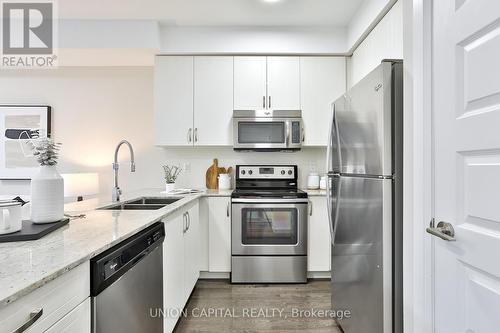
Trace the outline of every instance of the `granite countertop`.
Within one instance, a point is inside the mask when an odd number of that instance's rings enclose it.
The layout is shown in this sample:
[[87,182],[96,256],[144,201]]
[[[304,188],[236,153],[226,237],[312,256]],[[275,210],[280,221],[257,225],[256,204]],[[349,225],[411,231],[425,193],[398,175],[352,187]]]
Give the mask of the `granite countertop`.
[[[85,212],[86,218],[73,220],[67,225],[36,241],[0,243],[0,308],[1,308],[52,280],[109,248],[178,210],[187,204],[206,194],[205,193],[182,195],[180,200],[158,210],[150,211],[127,211],[95,210],[95,208],[106,206],[113,203],[107,198],[98,198],[65,205],[65,212],[72,213]],[[171,197],[170,195],[163,194],[158,190],[144,190],[122,196],[122,201],[126,201],[140,196]],[[222,195],[216,192],[206,195]]]
[[[127,210],[123,211],[103,210],[96,210],[96,208],[105,207],[114,204],[107,195],[79,202],[65,204],[65,212],[71,214],[85,213],[87,218],[71,220],[69,224],[36,241],[0,243],[0,309],[45,284],[118,243],[173,213],[192,201],[205,196],[219,196],[230,197],[232,190],[200,190],[200,193],[191,194],[173,195],[162,193],[160,189],[147,189],[133,192],[122,195],[121,201],[125,202],[140,197],[180,197],[178,201],[158,210],[149,211]],[[311,196],[324,196],[326,192],[322,190],[305,190]]]

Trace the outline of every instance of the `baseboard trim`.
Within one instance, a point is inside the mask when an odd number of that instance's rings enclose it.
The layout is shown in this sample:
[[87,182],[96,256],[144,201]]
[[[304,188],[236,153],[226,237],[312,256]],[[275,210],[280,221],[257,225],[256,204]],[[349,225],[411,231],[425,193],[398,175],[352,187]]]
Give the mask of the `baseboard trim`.
[[[230,273],[228,272],[213,272],[201,271],[200,274],[199,278],[202,279],[230,279]],[[328,281],[331,277],[331,272],[327,271],[329,272],[308,272],[307,276],[309,280],[310,279],[328,279]]]

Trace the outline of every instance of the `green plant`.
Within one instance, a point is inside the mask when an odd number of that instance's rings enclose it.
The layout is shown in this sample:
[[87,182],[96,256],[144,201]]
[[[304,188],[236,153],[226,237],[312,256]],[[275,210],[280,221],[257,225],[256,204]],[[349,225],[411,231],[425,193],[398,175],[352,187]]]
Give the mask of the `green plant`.
[[40,139],[31,141],[31,147],[33,151],[33,154],[40,166],[53,166],[57,164],[58,160],[61,143],[56,143],[53,139],[49,138],[44,138]]
[[181,172],[182,171],[180,167],[173,165],[165,165],[163,166],[164,174],[164,178],[167,184],[168,183],[174,183]]

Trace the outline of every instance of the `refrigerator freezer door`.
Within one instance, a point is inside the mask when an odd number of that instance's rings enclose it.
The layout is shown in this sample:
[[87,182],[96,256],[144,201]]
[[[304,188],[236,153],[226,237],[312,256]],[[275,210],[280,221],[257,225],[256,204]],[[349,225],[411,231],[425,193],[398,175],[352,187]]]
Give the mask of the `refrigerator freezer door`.
[[340,173],[345,174],[378,175],[389,176],[393,174],[392,159],[392,93],[392,62],[384,62],[346,93],[345,101],[338,100],[338,105],[344,107],[337,107],[336,116],[340,146]]
[[336,118],[337,110],[344,110],[346,105],[346,96],[344,95],[338,99],[338,100],[331,104],[331,112],[329,136],[328,141],[326,159],[326,169],[328,174],[340,173],[339,148],[338,143],[339,143],[337,123]]
[[352,316],[338,321],[345,333],[357,333],[361,332],[380,333],[392,332],[392,180],[384,179],[353,177],[342,177],[338,178],[339,193],[337,197],[337,217],[334,244],[332,250],[332,306],[334,310],[349,310]]

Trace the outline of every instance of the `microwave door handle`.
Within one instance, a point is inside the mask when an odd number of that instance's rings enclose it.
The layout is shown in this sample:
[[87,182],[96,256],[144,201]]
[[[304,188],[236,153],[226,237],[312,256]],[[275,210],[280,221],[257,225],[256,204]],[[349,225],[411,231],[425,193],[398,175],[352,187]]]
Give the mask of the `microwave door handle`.
[[288,120],[286,123],[286,140],[285,144],[287,148],[290,146],[290,134],[291,136],[290,128],[291,124]]

